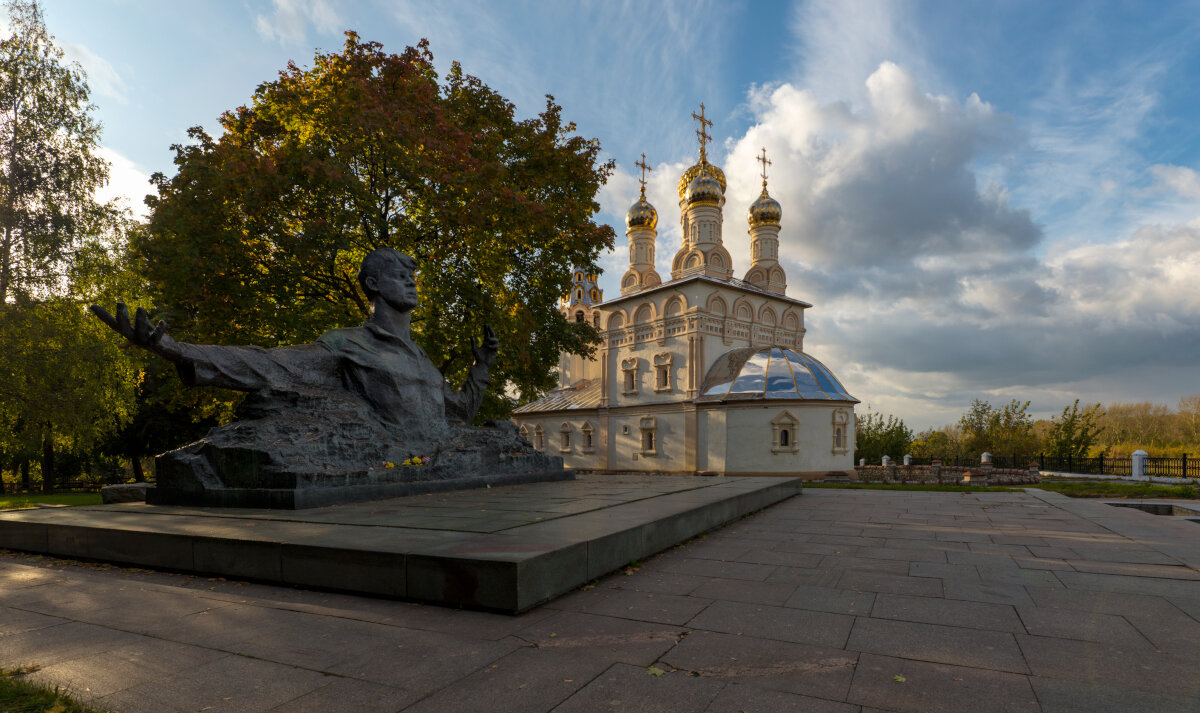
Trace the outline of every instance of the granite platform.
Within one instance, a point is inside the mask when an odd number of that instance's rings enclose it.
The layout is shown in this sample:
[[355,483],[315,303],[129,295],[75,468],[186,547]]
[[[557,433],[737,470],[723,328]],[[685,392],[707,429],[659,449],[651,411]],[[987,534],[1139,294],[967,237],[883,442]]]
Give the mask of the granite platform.
[[617,569],[800,493],[801,479],[587,475],[574,480],[428,494],[296,511],[170,506],[130,503],[63,508],[44,508],[0,513],[0,548],[223,577],[384,596],[513,613],[522,612]]

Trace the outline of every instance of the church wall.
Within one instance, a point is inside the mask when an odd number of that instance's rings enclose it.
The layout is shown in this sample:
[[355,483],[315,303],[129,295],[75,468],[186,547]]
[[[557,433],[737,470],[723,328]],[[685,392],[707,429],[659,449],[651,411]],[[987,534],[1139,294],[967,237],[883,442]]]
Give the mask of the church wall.
[[697,471],[704,472],[722,473],[726,471],[727,440],[727,425],[726,412],[722,410],[703,410],[698,413],[698,430],[701,435],[698,445]]
[[[643,296],[634,295],[602,308],[602,312],[619,315],[616,328],[608,331],[605,336],[610,351],[608,405],[641,405],[680,401],[687,397],[689,388],[699,389],[709,368],[723,354],[732,348],[777,345],[803,348],[803,307],[768,295],[745,292],[702,280],[692,280],[670,290],[653,291]],[[653,357],[671,353],[672,390],[656,391]],[[637,394],[626,393],[624,371],[636,359]],[[691,364],[693,350],[698,362]],[[603,317],[602,324],[613,324]]]
[[[609,470],[623,471],[680,472],[687,470],[686,420],[683,411],[667,412],[624,412],[610,415],[610,438],[612,446],[609,452]],[[645,430],[654,430],[654,447],[652,452],[646,451],[643,439]],[[646,428],[648,419],[652,419],[650,429]]]
[[[847,441],[848,447],[844,453],[835,453],[833,445],[834,428],[833,413],[838,409],[853,412],[847,404],[812,404],[800,402],[784,403],[731,408],[727,410],[726,473],[769,473],[773,474],[814,473],[837,470],[848,471],[853,469],[853,449],[852,436]],[[789,431],[788,446],[778,444],[778,426]]]
[[599,378],[600,374],[600,364],[596,359],[583,357],[578,355],[563,353],[559,359],[559,386],[571,386],[581,380]]

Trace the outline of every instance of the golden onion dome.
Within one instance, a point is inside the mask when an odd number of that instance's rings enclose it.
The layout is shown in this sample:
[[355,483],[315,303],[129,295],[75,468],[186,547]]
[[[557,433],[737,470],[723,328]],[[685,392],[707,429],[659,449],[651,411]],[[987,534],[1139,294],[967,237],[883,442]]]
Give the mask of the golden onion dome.
[[646,199],[643,193],[639,200],[632,205],[627,212],[626,219],[626,224],[628,228],[642,228],[655,229],[657,224],[658,216],[656,210]]
[[699,174],[704,173],[716,179],[720,186],[723,195],[726,188],[726,180],[724,172],[718,167],[704,160],[694,165],[687,169],[681,176],[678,186],[678,193],[680,200],[685,197],[689,185]]
[[770,196],[764,187],[761,195],[750,207],[748,213],[748,222],[751,227],[756,227],[762,225],[779,225],[782,213],[780,204]]
[[699,203],[719,203],[723,195],[724,187],[715,177],[705,172],[701,172],[688,184],[686,194],[686,201],[689,206]]

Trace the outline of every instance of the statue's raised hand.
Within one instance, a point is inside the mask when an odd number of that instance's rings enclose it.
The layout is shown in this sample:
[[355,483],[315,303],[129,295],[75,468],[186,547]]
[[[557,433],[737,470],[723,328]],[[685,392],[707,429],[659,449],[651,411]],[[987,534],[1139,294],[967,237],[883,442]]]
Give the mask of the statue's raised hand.
[[144,308],[138,306],[134,319],[131,321],[126,303],[118,302],[115,317],[99,305],[92,305],[90,309],[100,319],[124,337],[131,343],[170,359],[178,354],[177,344],[166,333],[167,325],[163,320],[152,326]]
[[499,347],[499,341],[494,331],[489,325],[485,325],[482,344],[478,343],[474,337],[471,337],[472,352],[477,363],[489,366],[493,363],[498,353]]

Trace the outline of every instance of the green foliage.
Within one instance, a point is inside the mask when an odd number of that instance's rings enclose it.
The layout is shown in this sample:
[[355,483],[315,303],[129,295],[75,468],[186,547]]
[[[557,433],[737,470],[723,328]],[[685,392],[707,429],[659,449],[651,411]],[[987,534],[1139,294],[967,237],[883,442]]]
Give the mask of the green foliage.
[[1076,458],[1085,457],[1096,442],[1099,431],[1098,419],[1102,413],[1099,403],[1079,411],[1079,402],[1077,398],[1072,405],[1064,408],[1061,416],[1053,421],[1044,443],[1045,452],[1061,458],[1070,456]]
[[882,414],[875,413],[868,411],[865,415],[856,417],[855,462],[864,457],[869,464],[878,464],[884,455],[888,455],[895,461],[899,461],[908,451],[913,439],[912,431],[906,427],[903,421],[890,414],[885,421]]
[[0,361],[0,466],[17,467],[21,462],[38,461],[44,488],[82,471],[92,447],[107,433],[121,426],[131,415],[137,371],[106,332],[107,328],[85,312],[81,305],[69,299],[53,298],[42,301],[0,305],[0,352],[7,357]]
[[107,181],[108,164],[93,154],[98,147],[100,126],[92,117],[88,88],[81,67],[63,64],[63,54],[47,31],[37,2],[11,0],[7,4],[11,37],[0,41],[0,305],[16,297],[30,299],[44,296],[59,286],[72,253],[82,239],[113,216],[111,207],[97,204],[92,193]]
[[909,453],[915,458],[925,460],[953,458],[960,450],[957,430],[952,427],[948,427],[941,430],[928,430],[917,434],[909,449]]
[[1099,432],[1094,450],[1115,457],[1127,457],[1135,450],[1141,448],[1157,456],[1178,456],[1186,452],[1191,456],[1200,455],[1200,393],[1182,397],[1179,401],[1177,410],[1173,411],[1167,405],[1148,402],[1108,404],[1097,420]]
[[1034,433],[1032,417],[1028,412],[1029,401],[1021,402],[1015,399],[999,409],[993,407],[986,401],[975,399],[970,407],[960,420],[958,427],[961,434],[962,448],[966,455],[975,458],[988,451],[996,455],[1028,454],[1037,450],[1038,442]]
[[568,287],[573,265],[595,273],[598,252],[613,246],[612,229],[594,224],[597,192],[612,170],[611,163],[598,163],[599,144],[577,136],[551,97],[537,117],[518,121],[512,104],[455,64],[443,82],[439,80],[425,41],[396,55],[349,32],[342,53],[317,55],[310,70],[290,64],[275,81],[260,84],[249,105],[223,114],[219,139],[195,127],[189,145],[175,147],[177,175],[155,177],[160,197],[148,200],[154,214],[137,251],[148,265],[152,294],[179,339],[222,344],[245,343],[267,346],[311,341],[326,329],[360,323],[370,308],[354,277],[362,256],[378,246],[392,246],[418,259],[421,302],[413,317],[412,334],[452,384],[459,383],[473,360],[468,339],[490,324],[502,340],[480,419],[504,416],[513,404],[505,394],[513,387],[527,400],[554,386],[553,370],[560,352],[590,353],[597,336],[589,325],[568,323],[557,311],[558,300]]
[[1177,457],[1185,453],[1191,457],[1200,456],[1200,394],[1181,397],[1175,412],[1165,405],[1147,402],[1135,403],[1096,404],[1080,409],[1078,400],[1064,408],[1061,415],[1051,420],[1032,422],[1027,412],[1029,402],[1012,401],[1000,409],[993,408],[987,401],[976,399],[956,424],[921,432],[911,444],[910,451],[915,458],[971,461],[986,450],[1001,458],[1012,456],[1033,458],[1043,453],[1048,456],[1095,457],[1102,454],[1107,458],[1124,459],[1140,447],[1155,456]]
[[44,24],[40,5],[26,0],[12,0],[6,4],[13,36],[0,41],[0,356],[0,471],[11,470],[26,489],[39,479],[45,489],[62,479],[79,477],[87,471],[111,472],[116,465],[94,455],[93,446],[130,417],[137,366],[123,357],[102,326],[83,311],[87,301],[120,292],[137,296],[125,282],[132,273],[114,260],[114,249],[135,226],[112,205],[96,203],[93,192],[107,181],[108,164],[97,156],[100,126],[93,118],[88,87],[79,65],[67,65]]

